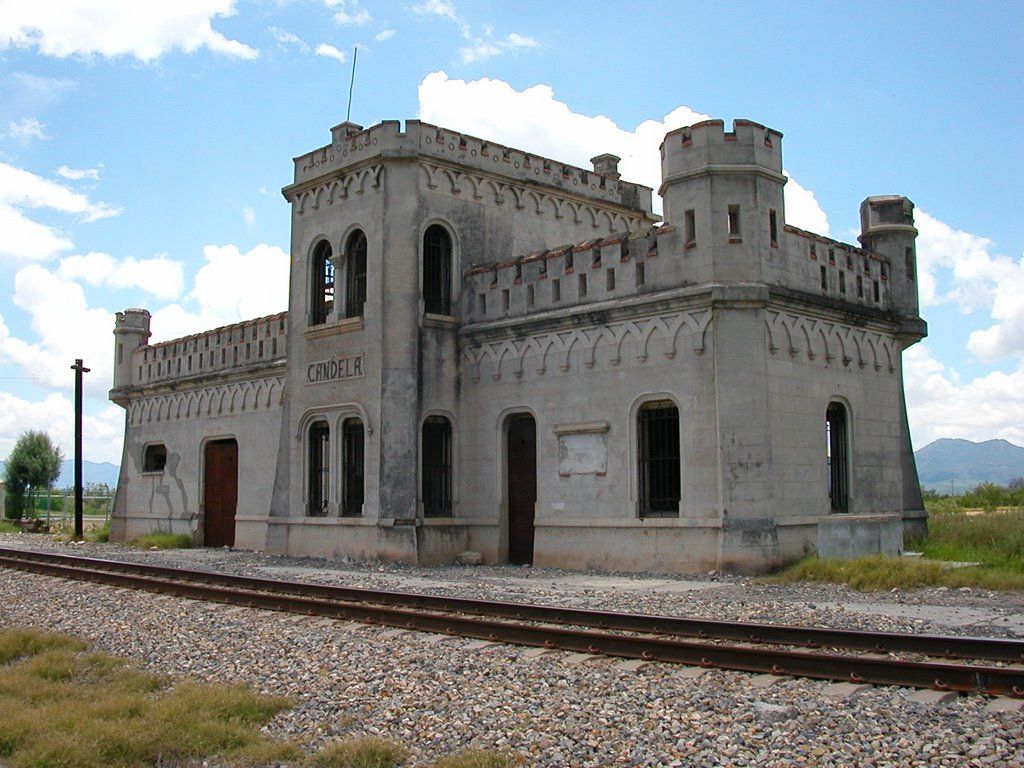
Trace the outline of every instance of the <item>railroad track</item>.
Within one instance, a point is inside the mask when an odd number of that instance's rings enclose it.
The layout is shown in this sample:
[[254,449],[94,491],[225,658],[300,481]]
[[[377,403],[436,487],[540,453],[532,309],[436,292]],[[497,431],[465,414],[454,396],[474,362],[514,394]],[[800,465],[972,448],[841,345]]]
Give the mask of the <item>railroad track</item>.
[[[196,599],[480,639],[625,658],[678,663],[724,669],[842,681],[969,692],[1024,698],[1024,640],[888,633],[684,618],[471,599],[275,580],[0,547],[0,567]],[[931,659],[896,657],[897,652]]]

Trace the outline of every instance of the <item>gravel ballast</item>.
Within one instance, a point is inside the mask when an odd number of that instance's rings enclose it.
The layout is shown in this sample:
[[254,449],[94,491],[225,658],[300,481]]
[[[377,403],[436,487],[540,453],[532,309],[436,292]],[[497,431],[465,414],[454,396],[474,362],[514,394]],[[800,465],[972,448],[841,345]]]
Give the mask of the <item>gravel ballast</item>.
[[[962,696],[941,705],[911,702],[912,690],[877,686],[847,700],[829,698],[828,683],[790,678],[758,688],[752,675],[714,670],[692,678],[686,668],[654,663],[635,673],[618,669],[613,658],[570,663],[570,653],[529,654],[526,648],[499,645],[471,651],[471,641],[434,636],[166,597],[0,569],[0,623],[71,633],[93,642],[97,649],[134,658],[157,673],[223,682],[243,682],[262,692],[292,696],[295,706],[272,721],[269,732],[314,746],[341,736],[375,734],[410,748],[412,767],[469,746],[520,753],[528,766],[904,766],[1024,766],[1024,715],[986,712],[987,696]],[[0,544],[271,577],[622,610],[884,630],[949,633],[960,616],[973,620],[960,633],[995,636],[1023,635],[1024,597],[978,591],[923,590],[903,593],[862,594],[834,585],[771,585],[740,577],[710,576],[684,578],[602,575],[507,567],[455,567],[420,569],[391,565],[359,565],[214,550],[145,552],[109,545],[64,545],[45,537],[3,535]]]

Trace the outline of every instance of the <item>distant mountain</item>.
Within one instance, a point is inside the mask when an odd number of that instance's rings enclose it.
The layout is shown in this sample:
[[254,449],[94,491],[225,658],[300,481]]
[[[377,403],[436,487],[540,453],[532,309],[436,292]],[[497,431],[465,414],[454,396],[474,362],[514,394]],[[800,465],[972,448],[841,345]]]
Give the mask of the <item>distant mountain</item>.
[[914,453],[920,481],[923,488],[949,492],[951,480],[955,492],[960,493],[983,482],[991,482],[1004,485],[1012,479],[1024,476],[1024,448],[1003,440],[991,440],[978,443],[962,439],[938,439]]
[[[119,467],[108,462],[100,463],[83,460],[83,483],[88,484],[94,484],[103,483],[112,488],[116,487],[119,471]],[[53,487],[57,489],[74,487],[74,460],[65,460],[62,464],[61,475]],[[0,480],[5,469],[5,462],[0,461]]]

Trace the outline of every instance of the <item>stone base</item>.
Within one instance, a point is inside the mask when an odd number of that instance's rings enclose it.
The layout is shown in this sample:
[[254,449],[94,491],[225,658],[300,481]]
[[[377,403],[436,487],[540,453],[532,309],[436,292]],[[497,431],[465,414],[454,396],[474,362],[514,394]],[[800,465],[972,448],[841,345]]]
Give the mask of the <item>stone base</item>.
[[818,519],[818,553],[820,557],[845,559],[878,554],[897,556],[902,553],[903,541],[903,521],[900,512],[891,514],[834,514]]

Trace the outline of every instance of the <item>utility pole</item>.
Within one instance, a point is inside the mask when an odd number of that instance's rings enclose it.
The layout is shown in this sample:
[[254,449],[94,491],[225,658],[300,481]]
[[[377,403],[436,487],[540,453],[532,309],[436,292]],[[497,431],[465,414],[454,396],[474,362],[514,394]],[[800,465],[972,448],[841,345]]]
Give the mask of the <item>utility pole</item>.
[[80,541],[84,539],[83,525],[83,490],[82,467],[82,435],[83,397],[83,374],[91,371],[83,366],[83,359],[76,359],[71,369],[75,371],[75,389],[74,394],[75,424],[74,447],[75,453],[74,466],[75,500],[74,512],[75,516],[75,528],[74,539]]

